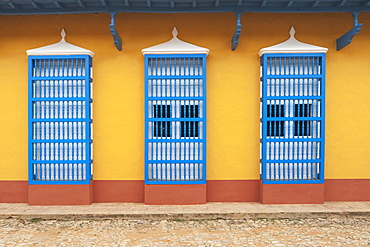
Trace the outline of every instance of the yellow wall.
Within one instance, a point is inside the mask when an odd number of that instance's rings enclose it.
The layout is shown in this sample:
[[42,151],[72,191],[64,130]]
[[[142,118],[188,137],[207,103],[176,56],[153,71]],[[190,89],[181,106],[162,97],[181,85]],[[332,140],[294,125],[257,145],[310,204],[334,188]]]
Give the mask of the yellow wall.
[[178,27],[180,39],[211,49],[208,57],[207,76],[207,179],[259,179],[259,58],[257,54],[260,49],[287,40],[290,26],[294,25],[297,31],[296,36],[301,41],[330,48],[327,54],[327,110],[326,133],[326,178],[370,178],[369,140],[370,112],[370,13],[360,14],[360,23],[364,23],[363,30],[354,39],[352,44],[337,53],[334,41],[352,27],[352,18],[349,13],[335,14],[244,14],[242,18],[243,29],[237,51],[230,51],[230,41],[235,28],[235,15],[230,13],[206,14],[129,14],[119,13],[116,18],[117,28],[123,39],[123,52],[117,51],[109,31],[110,15],[104,14],[25,16],[0,16],[0,125],[0,180],[27,180],[27,57],[25,51],[60,41],[60,28],[66,28],[67,41],[95,52],[94,65],[94,180],[143,180],[144,148],[143,59],[141,49],[170,40],[173,26]]

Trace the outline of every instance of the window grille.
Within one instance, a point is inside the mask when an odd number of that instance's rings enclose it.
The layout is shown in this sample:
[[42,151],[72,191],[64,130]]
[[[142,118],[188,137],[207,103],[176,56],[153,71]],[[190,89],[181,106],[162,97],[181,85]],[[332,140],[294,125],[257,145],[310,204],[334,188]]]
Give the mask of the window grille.
[[91,117],[92,107],[91,73],[92,59],[86,55],[74,55],[72,56],[29,56],[29,184],[89,184],[91,179],[92,147],[92,137],[91,133],[92,123]]
[[264,184],[275,183],[324,183],[324,132],[325,100],[325,54],[264,54],[261,58],[261,67],[262,71],[261,84],[261,177]]
[[206,177],[205,152],[206,148],[205,137],[206,104],[205,99],[205,55],[190,55],[183,54],[179,55],[145,55],[145,133],[145,180],[146,184],[204,184]]

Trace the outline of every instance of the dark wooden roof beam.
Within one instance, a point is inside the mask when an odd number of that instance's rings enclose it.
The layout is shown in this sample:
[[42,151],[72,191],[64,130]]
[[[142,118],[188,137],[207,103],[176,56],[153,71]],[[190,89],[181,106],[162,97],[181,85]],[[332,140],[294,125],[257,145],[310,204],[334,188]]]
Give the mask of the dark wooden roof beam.
[[364,1],[363,6],[369,6],[370,4],[370,0],[366,1]]
[[63,4],[59,3],[58,1],[54,1],[55,6],[60,9],[63,9],[64,8]]
[[348,0],[342,0],[341,3],[339,3],[337,7],[341,7],[344,6],[347,1]]
[[83,8],[86,8],[86,6],[81,0],[77,0],[78,5]]
[[105,13],[110,11],[121,12],[144,13],[190,13],[194,12],[201,13],[235,12],[270,13],[318,13],[341,12],[370,12],[370,0],[272,0],[177,0],[0,0],[0,15],[27,15],[56,14]]
[[108,7],[108,5],[106,1],[107,0],[100,0],[100,1],[102,5],[102,6],[107,7]]
[[19,10],[20,9],[18,5],[10,2],[7,4],[13,9]]
[[317,7],[319,5],[320,1],[321,0],[315,0],[317,1],[313,2],[312,7]]
[[42,9],[42,6],[39,4],[33,1],[30,2],[33,7],[33,8],[38,9]]

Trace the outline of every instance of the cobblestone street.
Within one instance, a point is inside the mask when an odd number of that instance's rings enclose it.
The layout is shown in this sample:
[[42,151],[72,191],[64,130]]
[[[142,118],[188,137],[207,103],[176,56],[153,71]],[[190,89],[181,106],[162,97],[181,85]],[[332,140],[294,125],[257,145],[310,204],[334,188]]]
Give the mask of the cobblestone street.
[[112,220],[47,220],[33,219],[29,220],[19,219],[0,219],[0,247],[7,246],[363,246],[370,245],[370,218],[337,217],[338,218],[298,219],[258,219],[236,220],[125,220],[120,219]]

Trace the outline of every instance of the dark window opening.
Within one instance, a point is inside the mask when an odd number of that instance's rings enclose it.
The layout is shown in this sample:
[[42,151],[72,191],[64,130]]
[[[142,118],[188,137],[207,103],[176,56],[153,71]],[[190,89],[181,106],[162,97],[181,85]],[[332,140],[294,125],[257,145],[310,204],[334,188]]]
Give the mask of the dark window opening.
[[181,122],[181,137],[199,137],[199,122],[197,121],[185,121]]
[[[199,137],[199,121],[182,121],[181,124],[181,137]],[[197,105],[181,105],[181,118],[198,118],[199,116],[199,106]]]
[[[267,136],[270,137],[283,137],[285,134],[284,121],[267,121]],[[267,117],[284,117],[285,115],[285,109],[284,105],[267,105]]]
[[181,105],[181,118],[198,118],[199,116],[199,106],[197,105]]
[[[153,136],[156,137],[171,137],[171,122],[169,121],[154,121],[153,124],[153,132],[154,130]],[[171,116],[171,106],[169,105],[153,105],[153,114],[154,118],[170,118]]]
[[[309,136],[311,135],[312,123],[311,121],[303,120],[304,121],[298,120],[300,121],[294,121],[294,136]],[[312,117],[312,105],[310,104],[295,104],[294,113],[294,117]]]
[[171,113],[170,109],[171,109],[170,105],[153,105],[153,109],[154,113],[153,112],[154,118],[169,118],[171,117]]
[[154,137],[171,137],[171,122],[169,121],[157,121],[153,122]]

